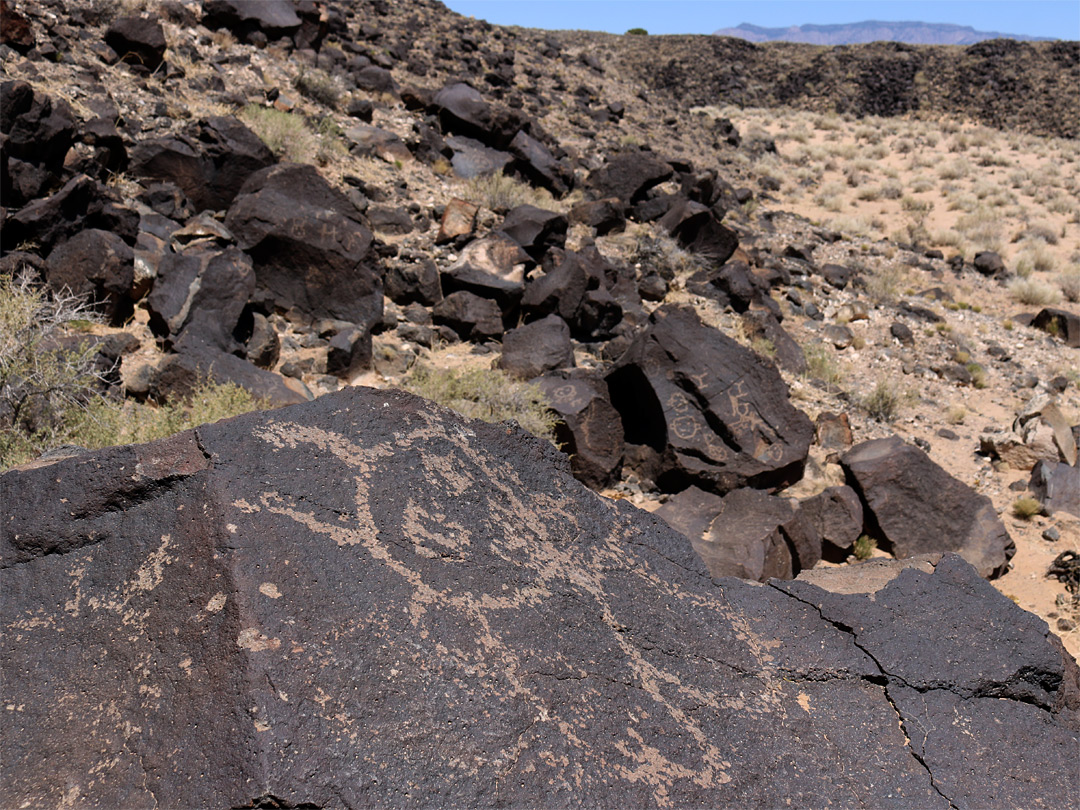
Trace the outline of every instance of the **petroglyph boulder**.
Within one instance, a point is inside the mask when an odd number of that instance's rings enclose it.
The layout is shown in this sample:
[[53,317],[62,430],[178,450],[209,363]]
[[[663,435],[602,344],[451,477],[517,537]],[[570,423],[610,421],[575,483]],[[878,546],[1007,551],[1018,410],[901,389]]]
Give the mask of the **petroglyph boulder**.
[[306,404],[232,419],[156,442],[36,462],[0,477],[5,506],[0,537],[0,698],[0,806],[350,807],[445,806],[731,807],[776,805],[831,807],[1068,806],[1077,793],[1077,671],[1042,622],[997,593],[961,560],[947,555],[933,572],[906,570],[874,594],[836,595],[806,583],[713,581],[683,536],[625,502],[605,501],[575,481],[554,449],[509,426],[470,422],[401,392],[351,388]]
[[809,418],[790,403],[787,388],[775,366],[720,332],[703,324],[693,310],[667,304],[653,312],[648,327],[642,331],[608,377],[612,402],[622,415],[628,443],[650,447],[659,457],[657,484],[673,492],[692,485],[721,494],[744,485],[765,488],[793,483],[800,479],[814,430]]

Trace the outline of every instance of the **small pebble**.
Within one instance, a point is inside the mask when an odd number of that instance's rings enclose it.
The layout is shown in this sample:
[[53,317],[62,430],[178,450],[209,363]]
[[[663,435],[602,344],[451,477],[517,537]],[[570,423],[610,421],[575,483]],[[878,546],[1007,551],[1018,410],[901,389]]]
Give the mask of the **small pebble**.
[[1060,631],[1066,632],[1076,629],[1076,624],[1072,620],[1062,617],[1057,619],[1057,629]]

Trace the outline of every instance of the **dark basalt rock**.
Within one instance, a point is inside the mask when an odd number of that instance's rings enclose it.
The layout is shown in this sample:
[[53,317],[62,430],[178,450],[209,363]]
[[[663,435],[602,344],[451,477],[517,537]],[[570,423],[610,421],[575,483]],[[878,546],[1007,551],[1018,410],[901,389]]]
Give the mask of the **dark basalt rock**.
[[282,164],[258,171],[247,180],[227,214],[225,224],[236,237],[239,247],[253,258],[259,299],[268,306],[286,310],[294,306],[312,318],[334,318],[354,323],[367,332],[382,318],[382,280],[378,260],[372,247],[372,236],[356,209],[309,165]]
[[621,202],[616,198],[607,198],[594,201],[581,203],[573,207],[569,214],[569,221],[573,223],[581,223],[596,229],[596,234],[600,236],[622,232],[626,226],[626,219]]
[[96,304],[111,323],[118,325],[124,322],[133,312],[134,252],[119,236],[103,230],[86,229],[56,247],[50,254],[46,263],[46,276],[51,289],[58,292],[65,289],[88,298]]
[[753,340],[760,341],[763,352],[773,358],[781,368],[793,374],[800,375],[806,372],[807,364],[804,352],[797,342],[784,329],[775,315],[768,310],[752,310],[742,313],[741,321],[749,337]]
[[793,483],[801,477],[814,429],[809,419],[789,402],[786,386],[774,365],[719,332],[704,325],[692,309],[666,305],[655,311],[644,328],[607,378],[613,404],[623,417],[628,443],[650,446],[663,457],[658,485],[675,492],[691,484],[720,494],[742,486],[773,487]]
[[134,229],[129,242],[125,210],[113,203],[104,187],[85,175],[76,175],[54,194],[31,202],[6,219],[2,232],[3,250],[13,250],[23,242],[33,241],[39,246],[43,255],[47,255],[55,245],[72,237],[86,228],[95,228],[113,232],[130,244],[134,244],[139,217],[134,213]]
[[722,264],[728,261],[739,245],[737,233],[722,225],[713,210],[699,203],[681,200],[669,209],[659,220],[660,226],[669,232],[683,247],[692,252],[706,257],[715,264]]
[[535,380],[545,395],[551,408],[561,418],[556,427],[556,440],[569,458],[573,476],[589,487],[600,490],[617,482],[621,471],[623,456],[623,428],[620,416],[611,404],[603,381],[579,372],[556,372]]
[[148,15],[119,16],[109,26],[105,33],[105,41],[118,55],[120,60],[141,65],[151,72],[156,71],[163,64],[166,47],[166,41],[160,21],[155,17]]
[[554,369],[574,367],[574,357],[569,327],[558,315],[550,315],[545,318],[508,331],[504,334],[502,354],[498,362],[498,367],[522,379],[531,379]]
[[5,45],[24,55],[34,47],[35,41],[32,27],[28,18],[17,11],[10,0],[0,0],[0,15],[3,19],[3,24],[0,28],[0,44]]
[[468,291],[458,291],[447,296],[433,307],[432,313],[435,324],[448,326],[463,339],[481,341],[485,339],[499,337],[503,332],[502,313],[498,304],[492,300],[480,297]]
[[557,160],[548,148],[539,141],[521,130],[516,134],[509,145],[508,150],[515,158],[513,167],[516,172],[524,177],[532,184],[546,188],[559,197],[565,195],[573,185],[573,171]]
[[616,280],[613,276],[615,270],[594,247],[581,252],[565,251],[553,247],[545,256],[543,264],[544,273],[528,281],[521,303],[523,311],[532,318],[556,314],[569,324],[573,337],[582,340],[603,340],[611,337],[613,329],[622,318],[622,307],[610,291]]
[[525,287],[525,270],[532,260],[515,240],[502,233],[492,233],[467,245],[462,251],[458,261],[445,269],[441,275],[443,289],[447,292],[465,290],[485,298],[490,298],[498,302],[503,313],[510,313],[520,301]]
[[300,28],[302,22],[296,11],[297,4],[291,0],[205,0],[202,9],[202,22],[207,28],[214,29],[227,28],[239,38],[243,40],[256,31],[263,33],[267,38],[272,40],[293,34]]
[[799,807],[1069,806],[1077,788],[1077,670],[1043,623],[981,581],[963,561],[947,555],[931,574],[908,568],[874,593],[834,594],[806,582],[714,582],[682,536],[637,508],[599,498],[570,477],[563,456],[512,427],[469,422],[404,393],[354,388],[294,408],[246,415],[156,442],[52,459],[5,473],[1,483],[10,509],[0,524],[0,656],[6,705],[0,742],[0,805],[56,806],[68,797],[93,806],[136,807],[167,799],[176,806],[257,807],[523,806],[580,804],[598,807],[773,806],[779,796]]
[[1034,328],[1040,329],[1060,339],[1069,347],[1080,348],[1080,316],[1075,312],[1050,307],[1046,307],[1035,316],[1031,323]]
[[886,438],[866,441],[853,447],[840,459],[849,483],[859,494],[864,506],[864,519],[868,533],[884,543],[896,557],[901,558],[927,553],[951,551],[960,554],[984,577],[1001,576],[1015,551],[1015,546],[988,497],[980,495],[936,464],[919,448],[907,444],[896,435]]
[[650,188],[671,178],[674,172],[669,164],[643,153],[622,153],[615,156],[601,168],[591,173],[588,179],[588,185],[594,192],[598,199],[616,197],[628,205],[638,201]]
[[568,221],[564,215],[529,205],[520,205],[510,210],[500,225],[498,230],[511,238],[529,254],[535,262],[540,262],[550,247],[562,248],[565,244]]
[[429,259],[424,259],[418,262],[410,264],[393,264],[387,270],[384,278],[385,294],[395,303],[403,305],[414,303],[429,305],[437,304],[443,297],[439,271],[434,262]]
[[245,359],[220,350],[216,347],[192,342],[183,346],[180,353],[166,356],[151,376],[148,393],[156,402],[177,402],[190,397],[208,379],[218,383],[231,383],[245,389],[256,399],[273,408],[304,402],[309,398],[288,385],[282,376],[262,369]]
[[130,151],[131,170],[136,176],[162,182],[171,182],[180,188],[198,211],[227,209],[249,177],[256,172],[274,164],[276,160],[264,143],[239,120],[229,117],[211,117],[191,127],[182,135],[176,137],[154,138],[141,141]]
[[240,348],[233,336],[245,307],[255,290],[256,280],[251,259],[235,247],[215,250],[192,247],[181,253],[167,253],[158,264],[157,278],[147,299],[150,328],[167,347],[180,349],[188,345],[206,345],[231,353]]
[[823,546],[829,553],[824,556],[833,559],[843,559],[862,532],[864,520],[862,504],[854,490],[847,486],[836,486],[827,488],[817,495],[800,502],[800,513],[804,519],[822,539]]

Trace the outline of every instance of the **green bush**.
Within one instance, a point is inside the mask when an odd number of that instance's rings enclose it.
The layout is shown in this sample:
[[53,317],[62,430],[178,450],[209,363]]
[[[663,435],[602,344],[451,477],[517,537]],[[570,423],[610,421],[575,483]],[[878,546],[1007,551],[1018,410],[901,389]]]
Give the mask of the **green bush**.
[[545,396],[537,385],[517,381],[501,370],[478,368],[457,370],[451,369],[437,369],[417,363],[402,383],[403,389],[450,408],[464,416],[494,423],[514,420],[525,430],[541,438],[554,442],[555,417]]
[[880,422],[891,422],[898,414],[902,403],[903,397],[892,383],[882,379],[876,385],[873,391],[862,399],[860,404],[869,417]]
[[877,547],[877,540],[865,534],[859,537],[853,545],[853,554],[857,560],[863,561],[869,559],[873,554]]
[[1036,515],[1040,514],[1042,510],[1042,505],[1036,498],[1028,496],[1023,496],[1014,501],[1012,507],[1013,515],[1023,520],[1029,520]]
[[555,200],[547,189],[537,189],[515,178],[504,175],[501,170],[492,174],[475,176],[467,184],[463,195],[469,201],[499,213],[503,213],[517,206],[527,204],[554,211]]
[[113,399],[100,393],[101,374],[94,367],[96,351],[89,340],[74,348],[60,346],[60,338],[85,330],[85,324],[95,316],[84,299],[66,293],[52,294],[27,280],[0,276],[0,470],[20,464],[62,444],[94,449],[124,443],[151,441],[192,427],[256,409],[263,405],[238,385],[204,381],[189,399],[158,407]]
[[648,31],[646,29],[638,27],[629,29],[626,33],[628,35],[639,35],[641,36],[648,35]]

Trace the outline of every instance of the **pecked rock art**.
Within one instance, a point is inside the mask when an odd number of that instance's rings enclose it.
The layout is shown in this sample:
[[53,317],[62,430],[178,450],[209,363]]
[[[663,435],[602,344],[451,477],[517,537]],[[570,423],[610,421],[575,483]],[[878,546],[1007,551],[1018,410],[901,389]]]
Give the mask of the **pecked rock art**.
[[[1063,806],[1079,786],[1071,761],[1078,741],[1076,665],[1048,639],[1046,626],[994,591],[957,557],[946,557],[933,572],[908,570],[873,595],[833,595],[811,584],[712,579],[686,539],[646,512],[601,498],[572,479],[563,456],[512,426],[470,422],[408,394],[352,388],[307,404],[228,420],[149,445],[115,448],[10,471],[0,479],[5,507],[0,538],[0,616],[3,650],[0,805],[253,807],[260,802],[317,807],[442,806],[839,806],[949,807],[960,803]],[[933,621],[917,636],[913,622],[948,605],[951,653],[943,663]]]

